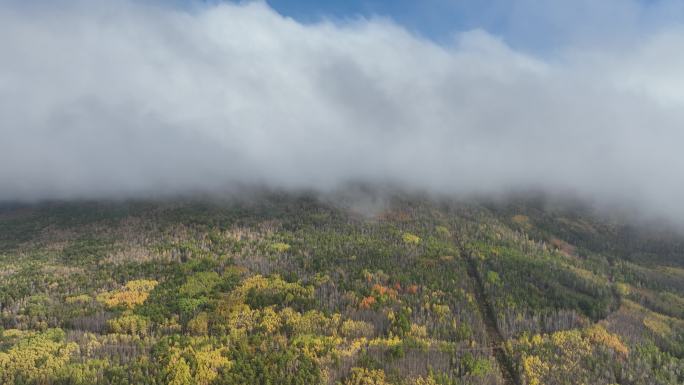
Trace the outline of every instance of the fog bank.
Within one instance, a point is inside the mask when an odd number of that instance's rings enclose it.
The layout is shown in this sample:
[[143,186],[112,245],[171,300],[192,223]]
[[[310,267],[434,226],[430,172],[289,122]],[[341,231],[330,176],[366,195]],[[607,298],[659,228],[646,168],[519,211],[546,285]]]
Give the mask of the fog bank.
[[676,25],[650,30],[623,44],[568,44],[548,54],[533,54],[513,49],[500,38],[480,29],[456,34],[450,44],[438,44],[415,35],[388,19],[377,18],[303,24],[282,16],[263,3],[198,5],[183,8],[151,2],[110,2],[63,1],[28,4],[8,0],[0,10],[0,201],[22,200],[131,197],[217,191],[237,185],[265,185],[273,188],[331,190],[350,182],[391,184],[441,194],[492,194],[513,190],[570,192],[609,204],[623,202],[684,223],[684,154],[684,29]]

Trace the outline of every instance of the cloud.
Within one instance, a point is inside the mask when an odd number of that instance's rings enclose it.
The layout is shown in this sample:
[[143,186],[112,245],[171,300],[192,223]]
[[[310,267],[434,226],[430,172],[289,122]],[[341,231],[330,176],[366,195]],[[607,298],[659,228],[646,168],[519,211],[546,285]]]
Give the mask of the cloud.
[[356,19],[342,23],[322,22],[304,25],[276,13],[264,3],[201,5],[183,8],[142,2],[40,2],[33,6],[11,1],[0,7],[0,180],[0,200],[129,197],[217,190],[236,184],[264,184],[277,188],[333,189],[350,181],[395,183],[405,187],[444,193],[492,193],[520,189],[575,192],[603,202],[632,202],[652,212],[684,221],[683,145],[684,141],[684,30],[676,25],[643,34],[627,45],[559,47],[547,56],[516,51],[500,38],[480,29],[459,33],[451,44],[439,45],[411,34],[386,18]]

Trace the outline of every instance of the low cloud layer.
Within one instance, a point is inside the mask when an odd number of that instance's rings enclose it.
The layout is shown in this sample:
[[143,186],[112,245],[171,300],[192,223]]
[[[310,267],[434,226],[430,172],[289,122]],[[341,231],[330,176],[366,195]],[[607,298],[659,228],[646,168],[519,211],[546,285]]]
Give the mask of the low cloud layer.
[[236,184],[263,184],[277,188],[333,189],[349,181],[396,183],[408,188],[446,193],[495,193],[512,189],[571,191],[605,202],[633,202],[650,211],[684,221],[684,152],[684,29],[670,22],[667,28],[654,28],[618,45],[566,45],[547,55],[519,52],[484,30],[462,32],[446,45],[419,38],[386,19],[362,19],[338,23],[324,22],[304,25],[279,15],[263,3],[209,5],[181,8],[141,2],[40,2],[34,5],[11,1],[0,9],[0,200],[129,197],[221,189]]

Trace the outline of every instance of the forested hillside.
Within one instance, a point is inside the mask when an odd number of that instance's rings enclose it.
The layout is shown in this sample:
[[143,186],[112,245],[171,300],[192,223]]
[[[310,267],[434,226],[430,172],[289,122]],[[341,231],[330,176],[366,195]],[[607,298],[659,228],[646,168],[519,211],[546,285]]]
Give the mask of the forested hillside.
[[567,384],[684,384],[684,237],[608,218],[593,210],[575,205],[555,206],[541,199],[519,199],[503,202],[450,200],[403,194],[390,195],[369,205],[348,204],[311,194],[259,192],[246,199],[181,199],[173,201],[66,202],[0,206],[0,384],[342,384],[346,385]]

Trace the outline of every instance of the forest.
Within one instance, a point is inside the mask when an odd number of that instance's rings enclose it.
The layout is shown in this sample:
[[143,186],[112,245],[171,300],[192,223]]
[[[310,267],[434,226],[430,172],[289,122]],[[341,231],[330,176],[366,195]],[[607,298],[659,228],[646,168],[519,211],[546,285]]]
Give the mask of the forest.
[[428,197],[417,194],[388,194],[365,206],[308,193],[261,192],[244,197],[151,200],[54,202],[0,205],[0,383],[28,385],[143,384],[386,385],[546,385],[579,384],[593,385],[684,384],[684,235],[605,215],[599,210],[578,203],[558,204],[540,197],[501,201]]

